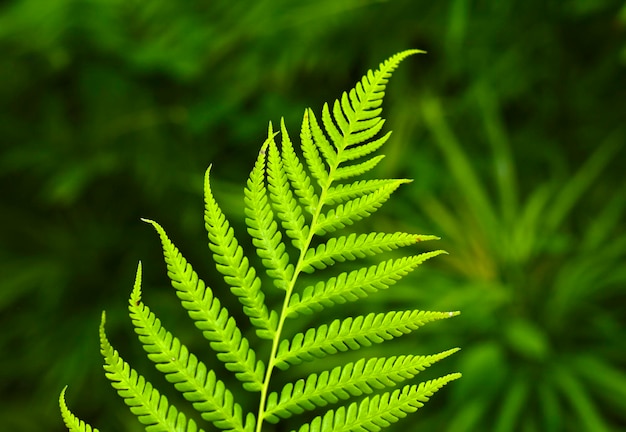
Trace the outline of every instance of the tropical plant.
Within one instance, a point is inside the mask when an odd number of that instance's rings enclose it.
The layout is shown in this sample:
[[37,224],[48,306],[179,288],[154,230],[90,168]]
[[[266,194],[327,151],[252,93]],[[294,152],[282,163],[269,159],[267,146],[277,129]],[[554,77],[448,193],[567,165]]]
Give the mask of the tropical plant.
[[[142,300],[140,262],[129,302],[129,313],[147,356],[199,414],[201,419],[224,431],[261,432],[266,424],[283,423],[299,432],[380,430],[419,408],[444,385],[461,376],[457,372],[416,384],[410,382],[395,390],[390,389],[410,379],[429,366],[459,350],[455,348],[431,355],[405,355],[357,359],[280,385],[280,372],[305,362],[387,341],[412,332],[427,323],[455,316],[459,312],[433,312],[418,310],[399,310],[337,318],[328,323],[291,333],[292,324],[332,306],[356,301],[388,288],[428,259],[444,253],[438,250],[385,260],[309,284],[300,276],[314,273],[342,262],[368,258],[437,237],[399,232],[393,233],[342,234],[344,228],[374,213],[406,179],[366,179],[344,182],[372,170],[384,156],[372,154],[388,140],[390,133],[379,135],[384,123],[380,108],[389,77],[403,59],[421,51],[409,50],[394,55],[364,77],[331,106],[324,104],[320,124],[312,110],[305,110],[300,136],[304,165],[293,146],[284,124],[281,120],[279,147],[272,124],[245,186],[246,226],[267,277],[260,276],[252,257],[248,257],[213,195],[208,168],[204,184],[205,207],[204,220],[216,268],[242,307],[252,330],[249,337],[212,289],[204,283],[158,223],[145,219],[160,236],[169,277],[181,304],[225,367],[240,382],[241,388],[233,388],[161,324],[155,314]],[[120,356],[106,337],[104,312],[100,327],[100,344],[106,377],[148,431],[202,431],[194,418],[186,415]],[[64,422],[71,432],[96,430],[74,415],[66,405],[64,388],[59,399]],[[361,400],[298,419],[291,417],[361,396]],[[255,394],[258,405],[256,413],[249,409],[238,394]],[[278,291],[284,297],[277,307],[267,303]]]
[[[624,134],[619,130],[608,131],[595,150],[577,170],[570,174],[563,169],[545,170],[544,178],[537,178],[535,172],[516,163],[512,138],[502,117],[499,100],[487,82],[483,81],[474,87],[471,119],[480,125],[489,149],[485,154],[491,176],[487,177],[448,120],[443,100],[433,95],[424,97],[420,106],[426,128],[435,148],[439,149],[446,166],[448,184],[433,192],[409,193],[401,200],[407,212],[425,216],[424,220],[402,229],[428,228],[455,245],[455,253],[437,270],[419,277],[434,289],[420,292],[420,300],[441,309],[452,303],[466,311],[462,332],[472,343],[455,367],[468,377],[447,393],[446,405],[453,413],[423,426],[448,431],[540,431],[552,432],[585,430],[607,432],[626,421],[626,375],[621,341],[624,323],[621,301],[626,280],[626,238],[623,227],[626,204],[625,184],[623,178],[614,190],[596,187],[601,175],[618,159],[624,147]],[[531,174],[535,183],[526,189],[521,186],[529,184]]]

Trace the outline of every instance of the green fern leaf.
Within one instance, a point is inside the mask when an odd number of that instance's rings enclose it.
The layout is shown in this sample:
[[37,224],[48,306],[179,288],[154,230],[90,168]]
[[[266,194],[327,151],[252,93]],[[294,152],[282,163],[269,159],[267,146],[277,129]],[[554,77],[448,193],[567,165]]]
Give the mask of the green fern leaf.
[[205,201],[205,226],[209,239],[209,246],[214,253],[213,257],[218,271],[224,275],[224,280],[231,288],[231,292],[237,296],[244,309],[244,313],[249,317],[251,324],[257,328],[257,336],[266,339],[272,339],[276,331],[277,315],[273,310],[270,314],[264,302],[264,295],[261,289],[261,283],[256,271],[250,264],[237,240],[229,223],[214,198],[210,186],[210,166],[205,175],[204,189]]
[[373,169],[385,156],[383,155],[379,155],[369,159],[364,162],[340,167],[336,169],[335,176],[335,180],[342,180],[353,177],[361,175]]
[[65,394],[67,389],[66,385],[61,392],[59,399],[59,405],[63,420],[66,426],[70,432],[99,432],[98,428],[94,428],[88,424],[78,418],[71,412],[67,406],[65,399]]
[[[351,180],[373,169],[384,156],[374,154],[390,138],[390,132],[382,134],[381,104],[390,75],[404,58],[420,51],[410,49],[389,58],[332,104],[324,104],[319,122],[311,108],[305,110],[300,131],[300,153],[295,149],[282,119],[279,140],[270,123],[267,136],[247,181],[244,196],[247,232],[265,273],[258,273],[211,192],[210,166],[204,177],[204,223],[216,268],[241,306],[253,329],[264,363],[222,302],[200,278],[159,224],[146,218],[159,235],[170,281],[183,307],[226,368],[249,393],[244,402],[237,400],[242,388],[230,386],[162,325],[161,321],[142,300],[140,263],[129,302],[129,313],[141,344],[154,365],[212,428],[230,432],[262,432],[266,424],[362,396],[361,402],[347,402],[299,427],[298,432],[377,431],[421,407],[433,393],[461,374],[452,374],[417,385],[408,383],[399,389],[390,389],[414,377],[421,371],[458,350],[453,349],[432,355],[363,359],[307,376],[272,392],[274,376],[295,365],[349,350],[355,350],[405,335],[430,322],[455,316],[458,312],[395,311],[334,319],[329,323],[288,337],[288,320],[346,302],[357,301],[377,291],[387,289],[426,260],[446,252],[439,250],[385,260],[306,285],[301,280],[302,273],[314,273],[341,262],[363,259],[437,237],[398,232],[337,235],[326,239],[319,238],[372,215],[400,185],[410,182],[405,179]],[[156,388],[122,359],[106,338],[104,312],[100,328],[100,342],[106,376],[147,431],[196,432],[199,427],[169,402]],[[66,406],[63,389],[59,402],[63,419],[70,431],[92,432],[93,428],[76,418]],[[272,298],[282,294],[282,305],[266,305],[266,296]],[[246,411],[253,397],[258,396],[257,415]],[[272,285],[280,289],[270,295],[263,288]]]
[[148,223],[152,224],[160,236],[168,269],[168,274],[183,306],[213,348],[218,353],[217,358],[225,363],[227,369],[236,373],[236,377],[244,383],[244,388],[250,391],[259,391],[262,387],[263,374],[265,368],[262,361],[256,361],[256,354],[250,347],[248,340],[243,337],[234,319],[215,297],[212,292],[197,275],[193,269],[176,247],[170,240],[161,226],[155,222],[145,219]]
[[332,205],[340,203],[352,198],[373,192],[383,186],[395,183],[398,181],[397,180],[391,179],[381,179],[379,180],[365,180],[359,181],[349,184],[338,184],[329,188],[325,197],[327,205]]
[[[312,141],[324,157],[329,167],[332,167],[339,163],[338,156],[335,150],[328,140],[319,124],[313,111],[310,108],[305,111],[305,120],[302,126],[304,128],[308,128]],[[325,187],[325,185],[320,184],[320,186]],[[304,140],[303,142],[303,150],[304,148]]]
[[326,166],[320,155],[320,149],[324,154],[326,160],[333,165],[336,163],[336,154],[317,125],[317,130],[319,130],[319,134],[314,142],[311,130],[311,119],[315,124],[315,117],[311,109],[305,110],[300,136],[301,138],[301,147],[308,167],[311,173],[316,180],[318,185],[323,189],[327,188],[329,181],[329,174]]
[[401,382],[412,378],[421,371],[448,356],[458,351],[458,349],[452,349],[435,355],[423,356],[401,356],[397,357],[362,359],[356,362],[333,368],[331,371],[325,371],[319,374],[311,374],[306,379],[285,385],[281,391],[271,393],[268,398],[266,418],[269,422],[276,423],[282,418],[288,418],[295,414],[300,414],[306,410],[310,410],[353,397],[371,393],[377,390],[396,385]]
[[[294,192],[302,206],[309,214],[313,215],[318,207],[319,202],[319,198],[316,194],[313,186],[309,177],[305,172],[304,166],[302,164],[294,149],[283,120],[281,120],[281,135],[282,139],[281,146],[281,152],[284,168]],[[296,245],[299,249],[302,247]]]
[[321,244],[315,249],[308,249],[302,263],[302,271],[310,273],[317,269],[320,270],[339,262],[372,256],[398,248],[411,245],[421,241],[439,239],[435,236],[419,235],[399,232],[394,234],[378,233],[362,234],[358,236],[354,233],[347,236],[342,236],[329,239],[326,243]]
[[[363,145],[344,150],[341,156],[340,162],[350,161],[367,155],[377,150],[388,140],[391,135],[390,131],[382,137]],[[359,134],[354,134],[360,142],[369,139],[369,133],[379,133],[379,128],[373,128],[368,131],[362,132]],[[382,121],[379,123],[382,128]]]
[[373,192],[339,205],[326,213],[320,215],[316,227],[315,234],[322,235],[343,228],[347,225],[349,225],[370,215],[379,208],[402,183],[408,182],[408,180],[399,180],[382,186]]
[[299,428],[297,432],[317,432],[321,431],[344,432],[351,432],[362,431],[375,432],[396,422],[401,418],[423,406],[436,391],[451,381],[459,378],[461,374],[455,373],[416,385],[408,385],[399,390],[365,398],[359,403],[352,403],[347,408],[343,407],[336,410],[330,410],[323,416],[317,417],[310,423]]
[[217,379],[214,371],[210,370],[174,336],[161,325],[160,321],[141,300],[141,265],[138,266],[135,284],[129,302],[129,309],[131,318],[140,341],[143,345],[149,359],[153,361],[160,372],[164,373],[167,380],[175,386],[201,415],[203,419],[210,421],[217,427],[227,431],[243,432],[252,430],[255,422],[254,415],[249,414],[246,419],[246,427],[242,422],[243,417],[241,406],[234,402],[234,397],[222,381]]
[[386,261],[374,266],[366,267],[346,273],[342,273],[337,277],[333,277],[325,282],[320,282],[314,286],[310,286],[304,289],[301,295],[296,293],[292,296],[287,311],[289,318],[293,318],[302,313],[310,313],[321,310],[325,307],[365,298],[369,294],[379,290],[388,288],[400,279],[426,260],[446,252],[440,250],[407,257]]
[[[245,211],[247,216],[246,221],[249,233],[253,239],[253,243],[266,269],[268,275],[274,280],[274,284],[280,289],[287,290],[295,269],[289,262],[289,257],[286,252],[286,247],[282,240],[282,236],[279,230],[269,203],[267,190],[265,184],[265,171],[267,147],[268,145],[272,154],[278,153],[275,148],[272,152],[271,148],[276,146],[270,124],[268,137],[259,154],[245,190],[245,200],[246,206]],[[270,182],[275,188],[279,187],[276,180],[270,178]]]
[[201,431],[192,419],[187,420],[184,414],[174,406],[169,404],[167,398],[163,395],[148,381],[121,358],[119,354],[110,344],[105,334],[105,315],[103,311],[100,329],[100,338],[101,352],[105,361],[104,369],[106,377],[111,381],[111,385],[130,408],[131,412],[138,417],[139,421],[146,426],[146,432],[194,432]]
[[[281,223],[283,228],[295,247],[301,251],[309,235],[309,228],[305,224],[305,220],[302,209],[291,190],[287,171],[282,157],[275,143],[272,139],[269,144],[267,177],[271,201]],[[281,130],[283,134],[283,140],[282,144],[284,150],[285,142],[290,140],[284,126],[284,121],[281,121]],[[289,271],[293,272],[293,268]]]
[[411,311],[395,311],[376,314],[372,313],[342,320],[336,319],[329,324],[307,330],[305,333],[299,333],[294,336],[291,341],[283,340],[280,344],[275,361],[276,366],[284,370],[293,365],[340,352],[357,349],[407,334],[430,322],[451,317],[458,315],[458,312],[433,312],[415,310]]
[[371,120],[378,117],[380,113],[379,108],[382,102],[386,85],[392,73],[403,59],[420,51],[417,50],[409,50],[397,54],[381,64],[380,68],[375,72],[369,71],[366,75],[349,94],[349,102],[345,92],[342,96],[343,104],[336,100],[333,106],[334,119],[331,115],[328,104],[324,105],[322,116],[323,123],[339,155],[349,146],[361,143],[375,135],[382,126],[382,119],[372,122]]

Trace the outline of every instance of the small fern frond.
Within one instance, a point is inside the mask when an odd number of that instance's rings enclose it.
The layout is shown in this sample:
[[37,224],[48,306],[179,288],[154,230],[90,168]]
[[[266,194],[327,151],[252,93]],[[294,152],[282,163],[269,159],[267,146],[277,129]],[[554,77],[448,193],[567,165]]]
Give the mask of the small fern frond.
[[129,302],[129,308],[130,316],[139,339],[148,354],[148,358],[156,364],[156,369],[165,374],[166,380],[174,385],[201,415],[203,419],[210,421],[217,427],[226,431],[243,432],[252,430],[255,421],[254,415],[249,414],[246,419],[246,424],[244,428],[242,409],[240,405],[234,402],[233,394],[228,390],[223,382],[217,379],[214,371],[209,369],[174,336],[162,326],[160,321],[141,300],[141,263],[137,270],[136,281]]
[[192,419],[187,420],[184,414],[168,402],[167,398],[163,395],[148,381],[121,358],[118,352],[110,345],[105,332],[105,315],[103,311],[100,329],[100,339],[101,353],[105,361],[104,367],[106,376],[111,382],[112,387],[117,390],[118,395],[123,398],[133,414],[138,417],[139,421],[146,426],[146,430],[150,432],[194,432],[201,431]]
[[[248,180],[245,192],[245,203],[246,223],[254,245],[267,273],[273,280],[276,287],[287,290],[294,272],[294,267],[289,262],[289,257],[286,252],[286,247],[282,240],[282,235],[275,220],[273,212],[269,203],[267,189],[265,185],[265,169],[268,145],[271,153],[277,154],[277,150],[270,148],[276,146],[270,124],[269,136],[258,156],[257,160]],[[270,182],[274,183],[274,187],[278,187],[276,182],[270,178]]]
[[206,286],[169,238],[162,227],[156,222],[145,219],[146,222],[152,224],[160,237],[163,248],[164,256],[168,269],[168,276],[171,280],[183,307],[200,330],[205,338],[210,341],[210,345],[217,353],[217,358],[225,363],[226,368],[235,373],[237,378],[244,384],[244,388],[250,391],[257,391],[261,389],[265,367],[261,360],[256,360],[256,354],[250,347],[248,340],[244,338],[234,319],[227,310]]
[[278,422],[280,418],[288,418],[295,414],[300,414],[306,410],[310,410],[353,397],[371,393],[377,390],[396,385],[415,376],[426,368],[459,350],[452,349],[438,354],[425,356],[405,356],[382,358],[361,359],[319,374],[311,374],[307,378],[285,385],[280,392],[274,392],[269,395],[266,414],[266,419],[272,423]]
[[81,420],[72,413],[67,406],[65,399],[65,394],[67,389],[66,385],[62,390],[59,397],[59,405],[63,421],[68,429],[69,432],[99,432],[98,428],[94,428],[90,425]]
[[337,277],[333,277],[324,282],[319,282],[314,286],[307,286],[301,294],[295,293],[291,298],[287,311],[289,318],[293,318],[303,313],[307,314],[321,310],[325,307],[365,298],[371,293],[388,288],[428,259],[446,252],[438,250],[402,258],[388,260],[372,266],[363,268],[346,273],[342,273]]
[[325,243],[319,245],[314,249],[308,249],[302,263],[302,271],[312,273],[315,269],[320,270],[331,266],[337,262],[343,262],[347,260],[354,260],[387,252],[398,248],[408,246],[423,241],[438,239],[436,236],[424,235],[419,235],[408,233],[397,232],[392,234],[388,233],[374,233],[357,235],[353,233],[347,236],[343,236],[331,238]]
[[433,312],[417,310],[411,311],[394,311],[376,314],[372,313],[342,320],[336,319],[329,324],[309,329],[304,333],[299,333],[294,336],[291,341],[283,340],[279,346],[274,365],[285,371],[290,366],[340,352],[357,349],[407,334],[428,323],[458,315],[458,312]]
[[297,432],[317,432],[321,431],[344,432],[355,432],[359,431],[377,432],[422,407],[435,392],[451,381],[460,378],[461,374],[455,373],[414,385],[407,385],[401,389],[365,398],[360,403],[354,402],[347,407],[341,407],[336,410],[331,410],[322,416],[317,417],[311,422],[300,427]]
[[249,318],[252,325],[256,327],[258,337],[272,340],[276,332],[277,318],[276,311],[269,312],[265,302],[265,297],[261,289],[261,282],[255,269],[250,264],[237,240],[229,223],[213,196],[210,185],[210,168],[206,170],[204,185],[205,209],[205,226],[209,239],[209,246],[212,251],[217,270],[224,275],[225,282],[231,287],[231,291],[238,299],[243,306],[244,312]]

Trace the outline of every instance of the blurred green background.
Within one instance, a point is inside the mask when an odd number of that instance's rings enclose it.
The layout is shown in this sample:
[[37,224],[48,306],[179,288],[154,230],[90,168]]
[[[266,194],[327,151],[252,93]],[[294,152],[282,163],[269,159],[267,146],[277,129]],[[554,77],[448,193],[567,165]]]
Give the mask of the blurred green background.
[[103,377],[96,332],[101,310],[107,309],[109,336],[125,357],[163,389],[167,387],[144,358],[125,314],[137,260],[143,260],[145,301],[200,355],[211,355],[187,321],[168,285],[157,237],[139,217],[157,219],[211,286],[223,287],[210,262],[202,220],[202,175],[212,162],[213,191],[241,234],[243,185],[268,126],[283,117],[295,137],[305,106],[318,110],[391,54],[412,47],[429,51],[405,61],[392,79],[385,104],[388,129],[395,130],[377,175],[416,178],[360,229],[401,230],[440,235],[443,240],[426,246],[447,249],[451,254],[429,262],[396,287],[370,299],[367,308],[396,307],[463,311],[459,318],[430,326],[390,348],[407,353],[434,353],[457,345],[464,349],[419,379],[458,370],[465,376],[444,389],[416,415],[388,430],[469,431],[626,431],[626,349],[624,345],[626,314],[626,180],[626,6],[622,0],[506,1],[343,0],[234,2],[230,1],[13,0],[0,4],[0,283],[1,419],[3,431],[63,431],[56,398],[65,384],[71,410],[103,431],[142,430]]

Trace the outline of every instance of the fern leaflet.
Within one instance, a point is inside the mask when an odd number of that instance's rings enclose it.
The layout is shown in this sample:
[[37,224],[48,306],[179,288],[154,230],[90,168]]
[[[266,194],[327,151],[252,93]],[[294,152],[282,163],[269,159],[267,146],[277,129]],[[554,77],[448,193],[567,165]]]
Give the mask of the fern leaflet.
[[211,291],[197,275],[191,266],[167,236],[163,228],[155,222],[148,220],[144,220],[153,225],[161,237],[165,259],[168,266],[168,274],[183,306],[198,328],[203,331],[204,337],[210,341],[210,346],[218,353],[217,358],[225,363],[227,369],[236,373],[237,378],[243,382],[246,389],[250,391],[258,391],[261,387],[264,365],[262,361],[256,361],[256,354],[250,347],[248,340],[244,338],[234,319],[213,295]]
[[386,261],[374,266],[366,267],[346,273],[342,273],[337,277],[333,277],[324,282],[320,282],[314,286],[310,286],[304,289],[301,295],[296,293],[291,298],[287,313],[290,319],[302,313],[310,313],[321,310],[325,307],[349,301],[355,301],[381,289],[386,289],[411,271],[425,260],[445,252],[442,251],[433,251],[409,257]]
[[349,363],[342,367],[336,367],[329,371],[325,371],[319,374],[311,374],[306,379],[285,385],[280,393],[274,392],[269,395],[266,416],[267,420],[273,423],[278,422],[280,418],[287,418],[293,415],[297,414],[356,396],[372,393],[376,390],[395,385],[401,382],[412,378],[418,373],[434,363],[458,351],[458,349],[452,349],[435,355],[423,356],[404,356],[384,358],[372,358],[366,361],[362,359],[354,363]]
[[323,431],[342,432],[365,431],[376,432],[423,406],[435,392],[449,382],[460,377],[460,374],[456,373],[415,385],[408,385],[399,390],[384,393],[371,398],[367,397],[359,403],[352,403],[347,408],[343,407],[336,410],[330,410],[323,416],[317,417],[310,423],[299,428],[297,432],[312,432]]
[[248,258],[244,256],[243,250],[239,244],[229,223],[212,195],[209,179],[210,166],[205,175],[205,226],[207,230],[209,239],[209,246],[214,253],[213,257],[218,271],[224,275],[225,282],[230,285],[232,291],[243,305],[245,314],[250,318],[250,322],[257,328],[257,335],[262,338],[269,339],[274,338],[277,319],[275,312],[270,313],[264,302],[264,295],[260,288],[261,282],[255,269],[249,265]]
[[340,352],[357,349],[407,334],[430,322],[451,317],[458,314],[451,312],[429,312],[417,310],[412,311],[395,311],[377,314],[371,313],[367,315],[334,320],[328,325],[323,325],[317,328],[312,328],[303,333],[296,334],[291,341],[283,340],[279,347],[275,362],[276,366],[286,370],[289,366]]
[[100,328],[100,338],[101,352],[105,361],[104,369],[106,377],[111,381],[111,385],[116,389],[118,394],[130,408],[131,412],[138,417],[139,421],[146,426],[147,432],[193,432],[200,431],[193,420],[187,420],[184,414],[174,406],[169,404],[167,398],[163,395],[149,382],[120,357],[119,353],[112,347],[107,338],[104,327],[105,323],[105,316],[103,312]]
[[70,432],[99,432],[98,428],[93,428],[88,424],[78,418],[71,412],[67,406],[65,399],[65,394],[67,389],[67,385],[62,391],[59,398],[59,403],[62,416],[64,422],[69,431]]
[[161,325],[160,321],[141,300],[141,264],[137,271],[136,282],[129,301],[129,312],[139,339],[148,355],[149,359],[156,363],[156,368],[165,375],[166,379],[175,386],[201,415],[204,420],[211,421],[215,426],[227,431],[243,432],[250,430],[254,422],[254,416],[249,414],[246,420],[247,428],[242,423],[242,409],[240,405],[234,402],[234,397],[222,381],[217,379],[214,371],[210,370],[174,336]]
[[320,245],[315,249],[309,249],[304,257],[302,264],[302,271],[311,273],[316,269],[323,269],[338,262],[342,262],[348,260],[353,260],[386,252],[397,248],[411,245],[421,241],[429,240],[438,238],[434,236],[418,235],[406,233],[395,233],[391,234],[383,233],[377,233],[363,234],[358,236],[354,233],[347,236],[336,237],[330,239],[325,243]]

